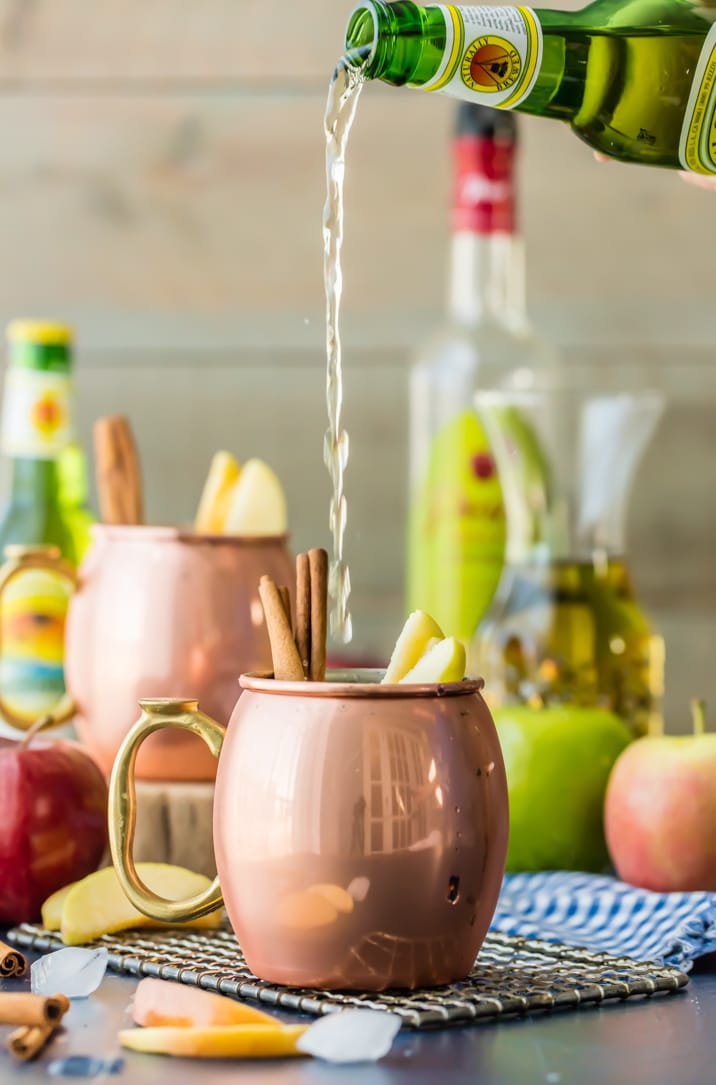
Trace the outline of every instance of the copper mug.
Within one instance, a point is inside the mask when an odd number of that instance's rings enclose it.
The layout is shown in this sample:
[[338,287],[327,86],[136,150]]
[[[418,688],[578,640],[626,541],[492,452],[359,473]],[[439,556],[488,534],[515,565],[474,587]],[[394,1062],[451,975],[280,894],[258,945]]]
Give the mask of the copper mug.
[[[226,724],[236,701],[236,679],[243,671],[271,667],[271,650],[257,586],[263,573],[270,575],[278,584],[293,584],[295,572],[285,536],[251,537],[202,535],[172,527],[93,525],[92,542],[80,567],[65,624],[65,680],[72,702],[60,705],[63,717],[72,715],[78,736],[102,769],[108,774],[121,743],[135,720],[137,701],[149,695],[170,695],[179,687],[192,688],[212,715]],[[174,731],[155,736],[146,746],[137,764],[137,776],[154,780],[213,780],[217,764],[207,748],[188,734]],[[53,556],[32,553],[33,567],[57,568]]]
[[[223,902],[250,969],[262,980],[293,986],[371,990],[444,984],[465,977],[473,964],[496,906],[507,855],[508,811],[504,765],[494,723],[481,694],[481,679],[438,685],[380,685],[378,671],[332,673],[326,682],[290,682],[246,674],[239,679],[242,690],[227,729],[200,711],[195,700],[144,700],[142,715],[121,746],[110,778],[109,821],[111,856],[126,895],[142,913],[164,922],[183,922],[216,909]],[[132,854],[135,824],[134,767],[139,748],[147,737],[164,728],[199,734],[218,761],[212,832],[219,876],[208,890],[187,901],[166,901],[150,891],[138,876]]]

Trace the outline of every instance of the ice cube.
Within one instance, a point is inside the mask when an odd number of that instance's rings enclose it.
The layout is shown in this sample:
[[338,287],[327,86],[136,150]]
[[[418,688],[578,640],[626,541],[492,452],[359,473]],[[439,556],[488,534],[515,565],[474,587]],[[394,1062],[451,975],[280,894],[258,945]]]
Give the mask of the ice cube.
[[370,885],[370,879],[364,876],[356,876],[350,883],[347,888],[348,894],[352,897],[355,902],[362,902],[367,895]]
[[296,1045],[301,1051],[334,1063],[345,1063],[378,1060],[388,1053],[401,1026],[401,1019],[396,1013],[356,1008],[344,1010],[319,1018],[299,1039]]
[[108,950],[104,948],[85,949],[78,947],[68,947],[41,957],[31,965],[31,989],[33,993],[48,995],[61,993],[70,998],[81,998],[86,997],[96,990],[103,978],[108,964]]
[[109,1059],[82,1055],[73,1055],[62,1059],[54,1060],[47,1067],[48,1073],[52,1076],[65,1076],[87,1078],[92,1078],[101,1075],[120,1073],[124,1066],[124,1060],[118,1057]]

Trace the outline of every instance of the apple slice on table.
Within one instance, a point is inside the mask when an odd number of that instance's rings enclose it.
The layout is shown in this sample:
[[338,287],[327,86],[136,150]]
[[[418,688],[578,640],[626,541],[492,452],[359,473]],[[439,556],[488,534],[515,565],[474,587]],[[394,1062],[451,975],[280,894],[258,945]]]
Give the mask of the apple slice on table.
[[227,513],[233,490],[240,476],[241,467],[232,454],[226,451],[219,451],[213,456],[200,500],[194,526],[197,532],[214,534],[223,532]]
[[399,680],[399,684],[418,683],[461,682],[465,675],[466,655],[464,647],[460,641],[453,637],[449,637],[438,641],[427,648],[426,652],[421,656],[413,667]]
[[444,633],[432,617],[422,610],[416,610],[409,615],[398,637],[382,682],[386,684],[397,683],[413,668],[432,642],[444,640]]
[[[43,909],[49,920],[56,922],[57,907],[61,904],[60,932],[65,945],[79,945],[106,934],[139,926],[164,927],[168,925],[153,920],[139,912],[127,899],[113,867],[106,867],[69,886],[63,899],[55,893],[56,901],[48,898]],[[141,862],[136,866],[139,877],[154,892],[167,899],[176,900],[192,896],[209,887],[210,879],[203,875],[172,864]],[[220,926],[223,912],[219,909],[181,926],[213,928]]]
[[73,882],[59,889],[44,901],[41,908],[41,918],[43,929],[50,931],[60,931],[61,927],[62,914],[66,898],[73,887],[78,882]]
[[275,1018],[257,1009],[223,995],[192,987],[181,983],[150,977],[146,977],[139,982],[135,991],[132,1007],[134,1023],[144,1027],[209,1027],[253,1024],[274,1027],[279,1023]]
[[304,1054],[296,1047],[296,1042],[308,1029],[309,1025],[282,1025],[277,1022],[270,1026],[264,1024],[223,1026],[212,1026],[203,1028],[179,1027],[136,1028],[120,1031],[118,1035],[120,1046],[139,1052],[168,1055],[213,1058],[235,1057],[254,1058],[268,1058]]
[[288,523],[286,498],[278,476],[264,461],[255,458],[247,461],[232,491],[224,524],[225,533],[251,536],[270,535],[283,535],[287,530]]

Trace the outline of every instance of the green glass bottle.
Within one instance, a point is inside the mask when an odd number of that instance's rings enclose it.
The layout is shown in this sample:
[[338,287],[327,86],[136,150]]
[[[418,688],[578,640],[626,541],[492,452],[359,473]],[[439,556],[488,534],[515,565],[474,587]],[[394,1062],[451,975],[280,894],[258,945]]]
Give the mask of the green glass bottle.
[[[0,519],[0,555],[9,546],[55,546],[72,565],[78,565],[88,541],[88,509],[77,492],[77,456],[73,449],[71,366],[72,362],[72,331],[64,325],[25,320],[12,322],[7,329],[8,353],[2,411],[0,447],[9,470],[8,498]],[[65,579],[44,570],[28,570],[13,580],[3,594],[0,615],[0,688],[8,706],[21,717],[32,719],[51,710],[64,692],[63,656],[65,619],[69,588]]]
[[440,92],[494,106],[561,120],[597,152],[625,161],[716,174],[716,28],[714,9],[684,0],[598,0],[577,12],[519,7],[458,7],[446,4],[421,7],[409,0],[366,0],[351,13],[346,33],[346,57],[368,78]]

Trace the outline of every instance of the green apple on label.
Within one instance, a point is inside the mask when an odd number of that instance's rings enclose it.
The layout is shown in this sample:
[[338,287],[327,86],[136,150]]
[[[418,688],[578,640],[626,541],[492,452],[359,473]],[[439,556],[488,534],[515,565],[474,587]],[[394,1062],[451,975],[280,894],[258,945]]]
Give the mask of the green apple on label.
[[609,858],[604,834],[603,805],[608,778],[615,761],[631,741],[630,731],[620,718],[606,710],[570,705],[539,707],[516,705],[495,707],[492,712],[497,728],[506,767],[510,813],[510,830],[506,870],[511,872],[567,869],[598,872],[605,869]]
[[716,733],[705,733],[703,703],[692,703],[693,733],[682,735],[652,735],[639,738],[617,760],[609,780],[605,801],[605,831],[610,854],[618,875],[630,884],[660,892],[701,890],[716,891]]

